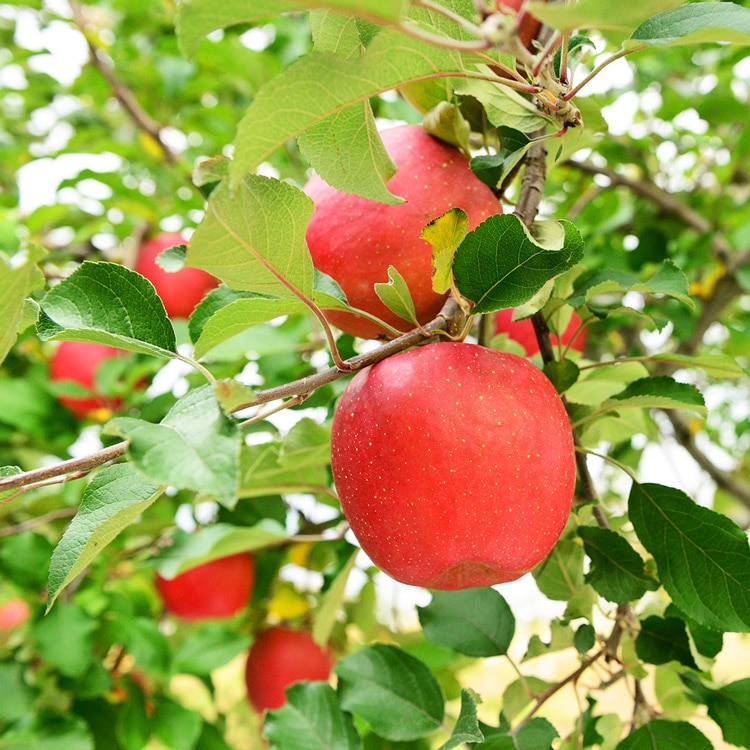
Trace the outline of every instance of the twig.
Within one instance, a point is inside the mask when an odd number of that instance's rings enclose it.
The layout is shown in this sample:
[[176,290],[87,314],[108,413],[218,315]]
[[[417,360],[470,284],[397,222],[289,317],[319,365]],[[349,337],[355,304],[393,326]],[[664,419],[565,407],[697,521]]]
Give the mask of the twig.
[[42,482],[49,479],[77,472],[88,472],[101,465],[124,455],[129,441],[123,441],[83,457],[66,460],[54,465],[32,470],[19,474],[4,477],[0,477],[0,491],[4,491],[23,487],[31,483]]
[[0,529],[0,537],[11,536],[46,524],[53,521],[71,517],[77,513],[78,507],[69,507],[51,511],[43,515],[9,526]]
[[700,234],[710,236],[712,249],[715,255],[720,259],[728,263],[732,253],[731,247],[724,236],[720,233],[712,223],[692,209],[673,195],[646,181],[629,179],[609,167],[601,167],[585,161],[569,160],[565,164],[586,174],[606,176],[612,185],[625,187],[632,192],[650,201],[666,212],[672,215]]
[[74,22],[84,37],[88,46],[92,64],[105,80],[114,95],[137,126],[141,130],[154,140],[162,152],[167,162],[174,167],[179,161],[177,156],[164,141],[161,132],[161,126],[143,109],[130,90],[121,83],[115,76],[111,68],[92,39],[91,33],[87,28],[88,22],[79,3],[75,0],[70,0],[69,4],[73,15]]
[[463,328],[466,317],[454,299],[449,298],[436,318],[424,327],[424,332],[416,329],[385,343],[373,351],[357,355],[346,360],[347,370],[333,367],[289,383],[256,392],[252,401],[235,407],[232,412],[237,412],[250,407],[276,400],[308,395],[317,389],[348,375],[352,372],[377,363],[390,356],[443,335],[457,335]]
[[750,485],[740,481],[734,475],[719,468],[706,456],[696,444],[694,436],[686,422],[679,413],[665,409],[663,412],[672,424],[675,438],[679,443],[691,456],[700,467],[710,476],[719,487],[735,497],[745,507],[750,508]]

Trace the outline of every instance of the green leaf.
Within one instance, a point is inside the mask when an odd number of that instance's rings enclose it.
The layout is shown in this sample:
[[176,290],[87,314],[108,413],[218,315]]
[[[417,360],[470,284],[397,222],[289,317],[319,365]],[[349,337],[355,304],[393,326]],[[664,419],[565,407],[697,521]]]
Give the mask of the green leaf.
[[676,722],[663,719],[654,719],[630,734],[617,745],[615,750],[713,750],[713,745],[698,729],[686,722]]
[[345,588],[351,572],[354,567],[359,550],[356,548],[324,594],[319,605],[315,610],[312,631],[313,640],[320,646],[324,647],[329,643],[334,626],[344,600]]
[[0,288],[3,292],[0,296],[0,363],[2,363],[16,340],[17,334],[24,321],[24,300],[35,290],[44,286],[44,276],[37,265],[47,252],[39,246],[33,245],[9,259],[4,253],[0,253]]
[[[550,631],[549,642],[544,642],[539,635],[533,635],[530,640],[522,661],[527,661],[542,656],[546,656],[552,653],[574,647],[574,639],[575,635],[570,625],[565,622],[557,620],[552,620],[550,624]],[[506,711],[506,716],[511,717]]]
[[515,734],[515,744],[517,750],[551,750],[553,740],[559,736],[557,731],[551,723],[546,719],[542,717],[536,717],[520,728]]
[[718,724],[722,731],[722,735],[725,742],[742,747],[750,747],[750,724],[747,719],[750,714],[750,678],[741,679],[726,685],[718,689],[712,689],[700,682],[697,676],[687,673],[681,677],[690,690],[693,699],[707,705],[709,716]]
[[246,24],[267,19],[282,13],[320,8],[326,8],[354,14],[381,23],[394,23],[398,21],[406,4],[404,0],[256,0],[250,5],[244,0],[228,0],[219,4],[208,0],[185,0],[178,5],[176,21],[177,31],[181,49],[186,56],[191,56],[201,39],[212,31],[239,24]]
[[611,6],[598,0],[580,0],[574,5],[564,5],[550,4],[540,1],[529,3],[528,9],[531,14],[561,31],[571,31],[582,28],[612,30],[630,30],[656,12],[669,9],[682,4],[684,0],[634,0],[618,8],[618,12],[613,15]]
[[576,308],[585,303],[596,302],[597,296],[605,295],[622,294],[632,291],[650,295],[665,295],[678,300],[692,309],[696,306],[689,294],[687,276],[670,260],[666,260],[647,281],[643,281],[635,274],[618,269],[604,269],[587,278],[566,301]]
[[367,722],[377,734],[391,741],[407,741],[426,736],[440,728],[444,713],[444,701],[439,685],[430,671],[423,663],[394,646],[375,643],[342,659],[334,668],[339,680],[338,692],[342,708],[359,716]]
[[434,591],[429,605],[417,608],[420,623],[426,638],[436,644],[447,647],[469,656],[484,657],[506,654],[515,631],[515,619],[509,606],[500,593],[491,588],[477,588],[458,591]]
[[201,623],[198,630],[192,632],[175,647],[173,667],[176,673],[183,673],[209,677],[214,670],[225,665],[249,647],[251,638],[232,629],[220,623]]
[[525,133],[506,126],[498,127],[500,143],[497,153],[477,156],[471,160],[471,168],[479,179],[493,189],[499,187],[525,154],[532,142]]
[[240,483],[238,497],[244,498],[257,497],[269,494],[280,494],[298,492],[326,492],[330,482],[326,467],[321,465],[298,466],[289,461],[282,461],[282,448],[279,443],[273,442],[259,445],[243,446],[241,456]]
[[71,583],[112,540],[152,504],[161,494],[162,488],[136,471],[131,464],[124,463],[107,467],[98,472],[87,486],[77,513],[59,541],[51,558],[48,585],[48,610],[65,587]]
[[580,370],[577,364],[568,358],[564,358],[561,360],[555,360],[545,363],[543,368],[544,374],[548,377],[555,387],[558,393],[562,394],[577,382],[580,374]]
[[2,736],[2,746],[11,750],[94,750],[95,744],[89,728],[83,720],[78,717],[51,715],[48,711],[34,716],[27,722],[22,722],[5,731]]
[[[461,96],[469,96],[478,100],[483,106],[487,117],[494,126],[509,128],[526,133],[537,131],[547,125],[547,120],[543,118],[534,103],[523,97],[516,91],[503,84],[503,79],[498,77],[497,82],[484,80],[463,78],[455,83],[455,92]],[[484,66],[480,66],[480,71],[489,77],[493,74]]]
[[510,683],[503,693],[502,700],[503,713],[502,716],[508,721],[513,721],[525,708],[531,704],[534,699],[550,687],[550,683],[532,675],[526,677],[522,677]]
[[199,359],[212,349],[225,341],[255,325],[269,321],[280,316],[296,313],[309,308],[299,299],[284,299],[261,296],[244,296],[235,299],[221,308],[205,321],[195,342],[194,356]]
[[25,664],[11,662],[0,662],[0,695],[4,696],[0,704],[0,721],[11,723],[19,719],[27,713],[31,713],[36,693],[24,680]]
[[640,556],[621,535],[614,531],[597,527],[579,527],[578,532],[583,540],[585,551],[591,560],[592,568],[584,578],[603,597],[609,601],[620,604],[640,599],[646,592],[656,590],[660,584],[645,573],[643,561]]
[[313,291],[314,269],[305,238],[307,225],[313,210],[313,203],[302,191],[287,182],[256,175],[246,175],[231,195],[226,182],[216,188],[210,196],[205,217],[191,238],[187,259],[189,265],[203,269],[219,278],[233,289],[287,299],[309,298]]
[[481,701],[476,693],[470,689],[462,688],[461,693],[461,708],[449,740],[440,746],[439,750],[452,750],[460,745],[482,742],[484,737],[479,725],[477,710],[477,706]]
[[576,629],[574,637],[574,645],[579,654],[584,655],[596,645],[596,632],[594,627],[589,623],[584,623]]
[[732,43],[744,45],[750,44],[750,10],[734,3],[701,2],[685,4],[651,17],[636,28],[626,46],[631,48],[643,44],[659,47],[713,43]]
[[455,252],[467,234],[468,228],[468,218],[465,212],[459,208],[452,208],[446,213],[430,222],[422,231],[421,238],[429,242],[432,247],[432,263],[433,269],[432,290],[439,294],[447,293],[452,284],[452,265]]
[[745,377],[746,373],[734,357],[727,354],[709,354],[694,356],[681,355],[676,353],[665,352],[649,357],[650,361],[677,365],[683,368],[694,368],[701,369],[707,376],[718,379],[733,379]]
[[584,586],[584,548],[577,539],[564,536],[557,543],[546,559],[535,568],[532,572],[540,591],[550,599],[566,601]]
[[158,696],[155,702],[155,708],[152,723],[154,735],[167,747],[171,750],[193,750],[200,734],[202,726],[202,718],[198,712],[191,710],[172,700],[163,696]]
[[176,353],[175,333],[152,283],[134,271],[117,263],[84,261],[69,277],[48,291],[39,304],[47,319],[39,320],[38,331],[43,339],[65,339],[105,344],[128,350],[170,358]]
[[508,307],[515,307],[529,300],[550,280],[570,268],[581,259],[583,252],[583,240],[574,225],[566,221],[555,223],[559,230],[559,237],[552,248],[539,244],[515,215],[504,214],[490,217],[468,234],[456,251],[453,270],[458,291],[476,304],[472,312],[485,313]]
[[463,71],[462,57],[458,52],[433,46],[386,28],[378,34],[361,57],[353,61],[328,53],[314,52],[301,58],[265,85],[258,93],[239,124],[231,173],[233,182],[238,182],[247,173],[254,169],[289,139],[336,113],[403,84],[442,73],[451,74]]
[[402,276],[394,266],[390,265],[388,269],[389,282],[379,282],[374,284],[375,291],[380,300],[392,311],[400,317],[416,325],[417,319],[415,307],[409,288]]
[[655,484],[634,484],[629,497],[629,517],[640,540],[656,562],[660,580],[675,604],[687,615],[702,625],[729,632],[750,632],[750,547],[743,531],[729,518],[696,504],[680,490]]
[[361,746],[361,742],[350,715],[341,710],[335,692],[329,684],[322,682],[300,682],[289,687],[286,692],[287,700],[283,707],[267,712],[264,725],[264,734],[269,740],[271,747],[282,750],[358,750]]
[[117,434],[129,440],[128,455],[139,470],[158,483],[205,493],[214,496],[228,506],[235,502],[239,479],[241,436],[236,423],[222,412],[209,384],[188,392],[176,403],[159,424],[152,424],[135,418],[121,417],[111,420],[106,426],[106,432]]
[[35,644],[41,658],[67,677],[81,677],[87,670],[95,659],[93,651],[93,633],[98,623],[77,605],[62,602],[43,618],[35,622],[31,631],[31,639]]
[[302,418],[291,428],[283,439],[279,456],[279,465],[297,468],[323,466],[328,466],[330,462],[330,427],[322,425],[310,418]]
[[287,539],[288,535],[283,527],[276,522],[267,519],[252,527],[242,527],[219,523],[203,528],[197,533],[178,531],[172,536],[170,546],[160,549],[158,555],[149,561],[156,566],[160,575],[169,579],[197,565],[216,559],[243,552],[247,552],[278,545]]
[[662,618],[657,616],[650,616],[640,621],[640,630],[635,641],[636,653],[641,660],[651,664],[659,665],[674,661],[694,669],[698,669],[690,650],[690,645],[685,622],[677,617]]
[[679,382],[667,376],[655,376],[637,380],[628,385],[624,390],[614,395],[601,405],[601,411],[616,411],[621,408],[642,408],[687,409],[702,414],[706,414],[706,408],[702,395],[693,385]]

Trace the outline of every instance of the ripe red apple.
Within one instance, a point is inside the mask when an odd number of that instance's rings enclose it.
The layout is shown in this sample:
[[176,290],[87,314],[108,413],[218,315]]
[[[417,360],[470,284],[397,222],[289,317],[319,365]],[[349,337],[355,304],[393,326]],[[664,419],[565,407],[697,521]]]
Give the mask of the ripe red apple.
[[50,379],[54,382],[71,381],[91,391],[93,395],[84,397],[58,396],[59,401],[74,413],[78,419],[86,418],[95,410],[105,408],[116,411],[122,408],[122,401],[118,398],[107,397],[97,393],[95,379],[97,370],[103,361],[118,356],[125,356],[126,352],[113,347],[95,343],[72,341],[62,341],[50,359]]
[[254,561],[251,555],[243,552],[199,564],[169,580],[157,574],[156,579],[157,588],[166,608],[179,618],[187,621],[232,617],[245,607],[254,587],[255,577]]
[[526,0],[495,0],[495,7],[499,12],[510,15],[520,14],[516,21],[520,40],[527,49],[531,49],[533,40],[535,39],[541,26],[540,21],[533,17],[526,10],[521,11],[522,6],[526,3]]
[[[499,310],[495,315],[495,334],[506,333],[508,337],[522,345],[528,358],[540,352],[532,321],[528,318],[515,321],[512,320],[513,309]],[[582,352],[585,345],[585,329],[579,329],[581,320],[577,313],[573,310],[568,324],[561,336],[562,344],[578,352]],[[560,338],[552,333],[550,336],[553,347],[560,343]]]
[[572,433],[564,405],[549,380],[528,359],[467,343],[447,342],[426,345],[391,357],[356,374],[341,397],[334,415],[331,440],[333,474],[342,509],[363,550],[381,570],[402,583],[447,590],[486,586],[514,580],[539,564],[555,545],[569,515],[575,486],[575,466]]
[[289,686],[302,680],[317,681],[325,681],[329,679],[333,661],[331,649],[323,649],[316,644],[309,633],[284,626],[275,626],[259,632],[248,653],[245,673],[248,701],[260,713],[267,709],[278,709],[286,702],[285,690]]
[[218,280],[203,270],[187,267],[175,272],[164,271],[156,262],[156,257],[163,251],[169,248],[187,242],[180,234],[166,233],[157,235],[144,241],[139,248],[134,269],[150,281],[154,286],[165,307],[167,314],[170,318],[188,318],[196,305],[202,300],[206,293],[218,285]]
[[30,608],[27,602],[20,598],[13,598],[0,605],[0,632],[8,632],[18,627],[28,620],[30,613]]
[[[431,136],[420,126],[406,125],[385,130],[381,134],[385,146],[398,171],[388,182],[388,188],[407,202],[396,205],[387,205],[336,190],[315,175],[308,182],[304,190],[314,201],[315,209],[307,230],[307,241],[315,266],[338,281],[352,306],[372,313],[403,332],[413,326],[387,309],[372,289],[375,282],[388,282],[387,268],[392,264],[404,278],[410,289],[420,323],[426,324],[439,312],[446,297],[432,291],[432,250],[430,244],[420,237],[423,228],[431,221],[455,206],[467,212],[470,230],[491,215],[502,212],[501,205],[490,189],[474,176],[468,162],[458,150]],[[327,315],[329,320],[343,331],[364,338],[374,338],[386,333],[382,327],[354,314],[331,311]]]

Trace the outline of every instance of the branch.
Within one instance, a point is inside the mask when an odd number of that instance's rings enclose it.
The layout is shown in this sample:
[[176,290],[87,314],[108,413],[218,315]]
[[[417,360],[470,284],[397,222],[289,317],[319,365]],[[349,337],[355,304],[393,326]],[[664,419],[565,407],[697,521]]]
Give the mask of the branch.
[[737,479],[734,475],[719,468],[703,453],[696,443],[695,438],[688,425],[679,413],[672,410],[663,411],[671,423],[674,431],[674,436],[681,446],[685,448],[698,465],[710,476],[719,487],[735,497],[741,503],[750,510],[750,485],[744,483]]
[[570,160],[565,164],[586,174],[606,176],[613,186],[621,186],[626,187],[634,193],[652,202],[664,211],[674,216],[699,234],[710,235],[712,250],[718,258],[728,263],[732,254],[732,249],[726,239],[711,222],[688,206],[673,195],[644,180],[635,180],[627,178],[609,167],[600,167],[589,162]]
[[129,441],[123,441],[112,446],[103,449],[84,457],[67,460],[54,465],[0,478],[0,491],[20,488],[32,483],[41,482],[53,478],[76,472],[82,472],[86,473],[99,466],[125,454]]
[[88,46],[92,64],[104,79],[115,97],[139,129],[143,131],[154,140],[159,147],[168,163],[173,166],[177,165],[179,161],[177,156],[164,141],[161,134],[161,126],[143,109],[130,90],[116,78],[113,71],[92,39],[92,32],[86,28],[89,24],[79,3],[75,0],[70,0],[69,4],[73,14],[74,22],[85,39]]
[[256,392],[253,401],[234,407],[233,413],[255,406],[279,399],[307,396],[315,390],[350,374],[412,347],[446,335],[450,337],[459,335],[466,321],[466,316],[453,298],[449,298],[436,318],[424,327],[424,331],[416,329],[385,343],[373,351],[357,355],[344,361],[347,369],[343,370],[338,367],[333,367],[289,383]]

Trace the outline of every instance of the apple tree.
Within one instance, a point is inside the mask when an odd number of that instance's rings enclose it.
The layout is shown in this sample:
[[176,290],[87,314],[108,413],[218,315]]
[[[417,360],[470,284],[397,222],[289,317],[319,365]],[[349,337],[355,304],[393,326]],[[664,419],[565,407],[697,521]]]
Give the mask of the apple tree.
[[746,2],[474,0],[51,1],[0,6],[0,747],[79,750],[409,749],[454,748],[537,750],[750,747],[750,490],[749,447],[750,201],[750,10]]

